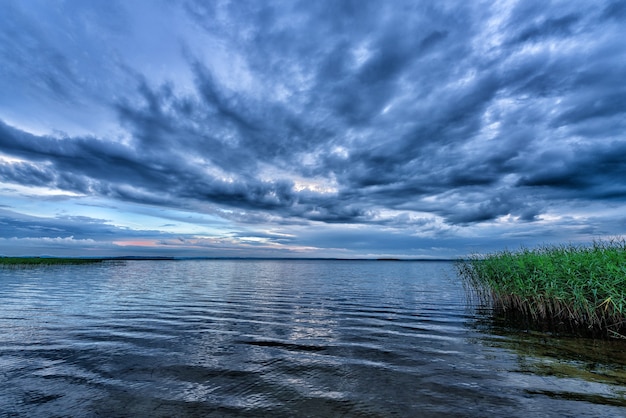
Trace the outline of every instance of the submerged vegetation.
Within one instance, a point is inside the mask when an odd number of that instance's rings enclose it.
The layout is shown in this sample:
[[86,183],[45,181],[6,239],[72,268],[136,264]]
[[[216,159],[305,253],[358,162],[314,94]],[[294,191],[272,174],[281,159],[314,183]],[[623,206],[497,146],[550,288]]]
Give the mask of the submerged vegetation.
[[103,261],[103,259],[91,258],[72,258],[50,257],[0,257],[0,267],[17,267],[40,266],[67,265],[84,264],[97,263]]
[[579,335],[626,338],[626,240],[597,241],[588,246],[565,245],[557,246],[547,246],[535,249],[523,249],[513,252],[507,250],[483,256],[476,255],[457,263],[457,269],[471,295],[477,296],[480,302],[488,304],[499,314],[510,320],[522,321],[526,326],[557,331],[571,332]]

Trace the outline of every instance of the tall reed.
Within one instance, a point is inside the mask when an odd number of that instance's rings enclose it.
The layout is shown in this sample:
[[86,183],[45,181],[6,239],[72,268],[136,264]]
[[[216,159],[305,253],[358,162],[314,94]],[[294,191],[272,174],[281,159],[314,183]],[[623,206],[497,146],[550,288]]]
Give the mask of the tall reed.
[[483,256],[475,255],[457,263],[457,269],[471,295],[478,297],[479,301],[491,305],[496,311],[510,318],[521,319],[532,325],[596,336],[621,337],[626,336],[626,241],[621,239],[595,241],[587,246],[570,245],[546,246],[534,249],[523,248],[514,252],[506,250]]

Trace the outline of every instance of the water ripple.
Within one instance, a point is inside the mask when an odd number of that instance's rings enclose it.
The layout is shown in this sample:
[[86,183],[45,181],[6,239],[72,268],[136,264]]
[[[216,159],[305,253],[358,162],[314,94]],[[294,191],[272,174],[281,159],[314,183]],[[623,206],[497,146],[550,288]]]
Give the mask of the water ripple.
[[624,411],[625,358],[618,355],[597,359],[595,369],[577,375],[569,365],[580,365],[580,353],[562,355],[560,359],[548,358],[539,348],[543,342],[500,330],[467,305],[461,285],[455,281],[451,263],[392,263],[358,262],[221,260],[217,261],[135,261],[55,268],[0,271],[0,416],[367,416],[434,416],[537,415],[617,416]]

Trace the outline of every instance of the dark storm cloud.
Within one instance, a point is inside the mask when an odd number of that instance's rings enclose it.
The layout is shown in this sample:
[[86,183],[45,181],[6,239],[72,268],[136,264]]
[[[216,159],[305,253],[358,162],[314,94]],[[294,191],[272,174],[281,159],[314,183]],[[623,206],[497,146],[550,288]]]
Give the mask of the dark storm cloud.
[[46,218],[20,214],[11,210],[0,208],[0,225],[2,229],[2,238],[40,238],[53,237],[61,239],[73,238],[78,239],[112,239],[122,232],[127,236],[133,237],[133,235],[145,237],[147,235],[159,236],[158,231],[142,231],[141,234],[122,228],[109,225],[106,220],[92,218],[81,216],[59,216],[52,218]]
[[549,187],[557,189],[566,194],[576,196],[583,193],[591,198],[600,199],[626,199],[626,164],[624,160],[626,153],[626,141],[617,141],[604,144],[596,144],[585,146],[576,146],[569,150],[557,150],[540,152],[534,164],[532,173],[520,179],[519,184],[525,186]]
[[[123,143],[105,137],[34,135],[2,123],[0,127],[0,152],[24,161],[3,161],[0,176],[5,182],[52,187],[156,205],[186,207],[202,201],[235,209],[224,216],[271,220],[275,222],[394,223],[379,214],[385,210],[425,212],[442,217],[448,224],[469,225],[510,215],[531,223],[561,198],[585,201],[620,200],[626,196],[626,167],[621,157],[626,155],[626,45],[622,39],[626,18],[624,2],[517,2],[497,4],[472,2],[255,2],[184,2],[184,12],[200,32],[220,41],[209,52],[196,50],[191,42],[180,41],[184,64],[193,78],[191,91],[182,89],[174,79],[156,83],[134,68],[132,89],[118,95],[113,108],[131,138]],[[69,64],[71,51],[20,38],[26,48],[14,51],[4,47],[3,56],[22,58],[46,50],[40,65],[25,64],[47,88],[60,93],[77,91]],[[296,186],[298,179],[309,179],[327,191]],[[5,34],[23,31],[8,24]],[[236,72],[226,65],[242,61]]]

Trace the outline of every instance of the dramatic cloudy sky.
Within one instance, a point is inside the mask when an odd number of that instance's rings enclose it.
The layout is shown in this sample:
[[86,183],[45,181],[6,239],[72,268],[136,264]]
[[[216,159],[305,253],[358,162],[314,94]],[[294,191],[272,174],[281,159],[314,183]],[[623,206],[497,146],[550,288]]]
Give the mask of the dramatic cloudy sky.
[[560,242],[576,242],[626,234],[626,1],[496,1],[336,0],[224,1],[0,0],[0,255],[127,255],[319,257],[454,257],[468,253]]

